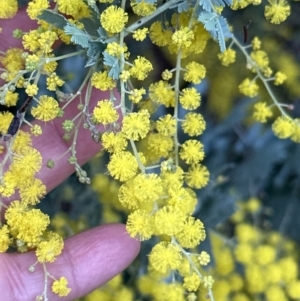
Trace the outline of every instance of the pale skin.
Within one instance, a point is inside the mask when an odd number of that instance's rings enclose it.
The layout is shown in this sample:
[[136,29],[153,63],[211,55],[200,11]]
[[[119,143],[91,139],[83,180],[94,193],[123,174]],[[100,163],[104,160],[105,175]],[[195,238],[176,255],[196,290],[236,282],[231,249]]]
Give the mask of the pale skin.
[[[54,295],[51,291],[50,284],[48,284],[48,298],[52,301],[62,300],[67,301],[83,296],[105,283],[123,270],[132,262],[139,252],[140,243],[128,235],[123,224],[110,224],[97,227],[72,237],[66,240],[63,252],[54,263],[47,264],[48,271],[57,278],[64,276],[69,280],[69,286],[72,290],[68,296],[63,298]],[[28,270],[29,266],[37,261],[33,251],[22,254],[0,254],[0,282],[1,300],[12,301],[30,301],[35,300],[37,296],[42,294],[44,287],[44,272],[41,265],[37,265],[33,273]],[[34,146],[42,153],[44,166],[48,159],[54,159],[66,151],[69,146],[61,139],[61,120],[46,123],[41,123],[43,127],[43,135],[34,139]],[[0,50],[4,51],[11,47],[20,47],[20,41],[11,37],[11,31],[17,27],[25,31],[35,27],[35,23],[29,20],[25,13],[21,11],[18,16],[8,20],[0,20],[2,31],[0,35]],[[45,165],[37,175],[45,184],[48,191],[52,190],[74,171],[73,166],[68,163],[65,157],[59,160],[55,168],[49,170]],[[86,130],[81,130],[78,137],[77,154],[78,159],[81,164],[85,163],[100,150],[100,145],[92,141],[90,136]],[[64,117],[71,117],[78,113],[77,103],[67,108]],[[93,91],[92,101],[103,99],[107,93]]]

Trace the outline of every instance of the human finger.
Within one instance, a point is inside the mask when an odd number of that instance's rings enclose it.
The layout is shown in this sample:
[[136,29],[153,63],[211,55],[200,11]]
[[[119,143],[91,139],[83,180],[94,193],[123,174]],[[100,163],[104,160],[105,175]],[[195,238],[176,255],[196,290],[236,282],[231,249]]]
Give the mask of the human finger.
[[[67,278],[71,289],[70,294],[66,297],[62,298],[52,293],[50,286],[53,281],[49,277],[47,287],[49,300],[54,301],[65,300],[63,301],[73,300],[90,292],[105,283],[123,270],[132,262],[139,252],[140,245],[139,241],[131,238],[127,233],[124,225],[118,224],[110,224],[108,225],[100,226],[66,239],[64,249],[62,253],[54,263],[47,265],[48,272],[54,277],[59,278],[63,276]],[[29,265],[33,264],[36,260],[34,251],[22,254],[0,254],[0,276],[1,300],[12,301],[27,301],[36,300],[36,297],[42,294],[45,285],[44,280],[45,274],[42,265],[37,265],[34,272],[29,272]]]

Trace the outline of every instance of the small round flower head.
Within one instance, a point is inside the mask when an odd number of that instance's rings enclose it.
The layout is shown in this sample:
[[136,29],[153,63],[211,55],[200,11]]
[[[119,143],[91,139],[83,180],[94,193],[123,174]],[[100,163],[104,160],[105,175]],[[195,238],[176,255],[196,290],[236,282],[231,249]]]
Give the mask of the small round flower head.
[[61,297],[65,297],[66,296],[70,293],[71,289],[66,285],[68,285],[68,281],[65,277],[61,277],[59,280],[55,280],[52,285],[52,292],[56,294]]
[[180,264],[182,259],[182,255],[177,247],[169,243],[165,242],[161,242],[154,246],[150,254],[149,255],[149,261],[152,268],[156,271],[162,274],[166,274],[167,273],[171,270],[175,270]]
[[180,158],[186,162],[188,164],[195,164],[204,159],[204,150],[203,145],[200,141],[194,140],[187,140],[181,145]]
[[127,139],[130,139],[136,141],[140,139],[145,138],[150,129],[150,116],[147,110],[140,110],[142,111],[130,113],[124,117],[121,131]]
[[276,85],[280,85],[284,83],[284,82],[287,78],[287,76],[281,72],[276,72],[275,77],[274,84]]
[[261,41],[257,38],[259,37],[254,37],[252,41],[251,42],[251,43],[253,50],[259,50],[261,46]]
[[177,47],[177,51],[178,50],[182,48],[187,48],[191,45],[194,38],[194,34],[192,30],[187,27],[181,27],[179,30],[175,31],[173,35],[172,36],[172,43]]
[[204,119],[202,115],[197,113],[189,113],[185,115],[185,119],[182,123],[182,128],[184,133],[188,134],[190,136],[197,136],[202,134],[206,127],[206,124]]
[[108,43],[105,52],[106,52],[112,56],[119,57],[126,52],[127,48],[124,44],[122,48],[122,46],[115,42],[110,42],[112,43]]
[[163,158],[169,157],[170,153],[174,147],[174,141],[171,137],[162,135],[163,134],[155,133],[149,133],[146,138],[145,145],[146,143],[146,149],[144,152],[144,154],[147,160],[147,163],[155,163],[159,162],[160,159]]
[[180,232],[176,233],[175,236],[178,241],[182,247],[187,248],[193,248],[199,245],[200,241],[202,241],[205,239],[206,235],[203,223],[198,219],[193,218],[195,217],[188,217],[185,221]]
[[32,1],[28,3],[27,12],[28,16],[33,20],[36,19],[39,14],[41,14],[41,12],[49,7],[49,2],[46,0],[35,0],[37,1]]
[[300,143],[300,120],[299,118],[295,118],[297,119],[294,119],[294,130],[292,135],[291,136],[291,140],[297,143]]
[[108,170],[112,176],[113,177],[118,180],[123,181],[121,182],[126,181],[134,177],[137,172],[138,166],[136,159],[130,152],[126,151],[121,151],[123,152],[116,153],[111,156],[110,161],[108,165]]
[[287,284],[287,288],[286,289],[287,293],[290,298],[295,300],[300,298],[300,280],[295,280],[297,281],[293,281]]
[[156,7],[155,5],[149,2],[144,0],[140,1],[132,0],[131,3],[132,8],[134,13],[139,16],[146,16],[150,15],[155,11]]
[[22,149],[17,155],[13,157],[13,163],[11,166],[14,170],[19,172],[24,176],[25,176],[29,177],[34,175],[34,173],[38,172],[40,169],[42,165],[42,157],[39,151],[35,149],[28,146],[22,148]]
[[131,75],[139,80],[143,80],[147,77],[149,72],[153,69],[151,62],[146,59],[146,58],[139,56],[133,62],[133,66],[131,67],[130,72]]
[[9,107],[10,106],[15,106],[17,103],[19,97],[18,93],[15,93],[11,91],[7,91],[7,92],[4,99],[5,99],[5,105]]
[[162,27],[162,26],[161,22],[157,21],[150,26],[150,31],[149,36],[153,44],[157,45],[158,46],[163,47],[171,43],[172,41],[172,32],[170,29],[164,30]]
[[198,290],[201,280],[199,276],[194,272],[189,276],[184,277],[183,281],[183,287],[189,292],[196,292]]
[[38,86],[35,84],[28,84],[26,87],[25,91],[28,96],[33,96],[37,95],[38,91]]
[[128,98],[134,103],[139,103],[142,99],[144,94],[146,94],[146,90],[143,88],[139,89],[133,89],[130,93]]
[[9,230],[7,225],[3,225],[0,229],[0,253],[2,253],[6,252],[9,247],[11,240],[9,234]]
[[146,202],[154,202],[162,195],[163,191],[162,181],[160,177],[158,175],[151,173],[147,174],[141,173],[134,178],[133,182],[134,192],[136,197],[141,203]]
[[248,78],[246,78],[238,87],[240,92],[244,94],[244,95],[249,97],[253,97],[257,96],[259,89],[259,88],[255,81],[252,81]]
[[116,5],[111,5],[102,12],[100,18],[101,24],[105,30],[109,32],[110,33],[118,33],[122,31],[124,29],[125,25],[128,21],[128,14],[120,7],[114,6]]
[[40,179],[34,179],[27,181],[23,182],[19,189],[22,202],[33,205],[39,203],[40,199],[44,197],[46,194],[46,187]]
[[241,223],[237,225],[235,229],[235,234],[238,241],[243,243],[244,242],[246,243],[253,242],[257,241],[260,237],[260,235],[257,229],[251,225],[245,223]]
[[186,71],[184,74],[184,80],[188,82],[190,82],[194,84],[199,84],[205,76],[206,72],[206,70],[204,66],[198,63],[194,62],[191,62],[186,65]]
[[134,32],[132,36],[134,40],[135,39],[137,41],[143,41],[146,37],[148,32],[148,28],[141,28],[143,29],[138,29]]
[[31,134],[32,132],[32,135],[36,136],[40,136],[42,133],[42,129],[40,125],[36,124],[34,125],[30,128]]
[[31,137],[29,133],[22,131],[20,128],[15,137],[14,143],[12,147],[13,152],[18,153],[22,152],[22,149],[25,147],[32,146],[32,141]]
[[[38,209],[32,209],[25,212],[21,212],[17,211],[18,207],[15,206],[11,207],[11,206],[6,210],[7,224],[9,225],[12,232],[17,239],[21,240],[26,243],[28,247],[35,247],[40,243],[41,236],[46,229],[50,222],[49,216],[43,213]],[[17,225],[13,221],[18,221]]]
[[57,87],[61,87],[64,83],[64,81],[59,78],[55,72],[54,72],[48,76],[46,81],[47,83],[47,89],[51,91],[56,91]]
[[231,7],[231,9],[235,10],[242,9],[249,5],[250,3],[250,1],[248,0],[233,0]]
[[9,112],[0,112],[0,132],[3,133],[7,133],[8,128],[13,118],[13,114]]
[[235,246],[234,250],[234,254],[236,262],[244,264],[248,264],[253,262],[253,249],[250,243],[239,243]]
[[11,0],[1,0],[0,2],[1,6],[0,15],[0,19],[9,19],[14,17],[18,10],[18,2],[15,0],[9,1]]
[[187,184],[189,187],[199,189],[205,187],[208,183],[209,179],[209,175],[210,175],[208,170],[204,165],[196,164],[191,166],[185,176],[185,180]]
[[276,255],[276,251],[274,247],[273,247],[269,245],[265,244],[263,245],[259,245],[254,251],[254,260],[260,265],[265,266],[271,263],[275,260]]
[[267,20],[274,24],[279,24],[286,20],[286,19],[290,14],[290,6],[286,0],[268,0],[269,4],[265,6],[265,10],[264,14]]
[[118,193],[118,199],[122,206],[126,208],[135,210],[140,208],[140,203],[137,198],[135,192],[135,188],[133,184],[133,180],[132,179],[123,184],[121,186]]
[[169,189],[173,187],[182,187],[183,185],[184,173],[182,169],[178,166],[168,163],[169,168],[166,170],[162,170],[160,175],[163,180],[164,185]]
[[153,235],[154,231],[154,222],[153,218],[147,211],[139,209],[135,211],[128,216],[128,219],[126,225],[126,229],[130,235],[130,236],[134,238],[138,238],[141,241],[149,239]]
[[183,213],[178,207],[174,206],[165,206],[159,210],[155,213],[155,221],[156,233],[159,234],[173,235],[177,233],[182,230],[183,224],[185,219],[185,215]]
[[48,54],[52,52],[53,50],[52,46],[53,46],[54,43],[58,38],[57,34],[53,31],[45,31],[47,32],[43,32],[40,34],[38,42],[39,42],[39,48],[44,54]]
[[179,97],[179,101],[183,108],[187,110],[192,110],[196,109],[200,106],[201,100],[201,96],[199,92],[194,88],[187,88],[183,89],[181,94]]
[[123,151],[126,148],[127,144],[128,144],[126,139],[122,133],[104,132],[101,138],[102,145],[104,149],[111,153],[115,153]]
[[266,106],[268,105],[264,102],[257,102],[254,106],[253,118],[257,121],[263,123],[267,122],[267,119],[271,117],[272,117],[273,114],[271,109],[270,106]]
[[40,242],[36,250],[36,255],[39,262],[54,262],[58,255],[60,255],[62,251],[64,244],[63,239],[58,234],[53,232],[49,232],[48,235],[47,240]]
[[205,251],[203,251],[199,254],[198,259],[198,260],[201,265],[206,266],[210,261],[210,255]]
[[151,100],[157,103],[162,104],[167,107],[174,107],[175,101],[175,93],[170,84],[167,82],[160,80],[160,81],[150,85],[149,90],[149,96]]
[[259,68],[263,70],[267,68],[269,63],[269,59],[266,52],[265,52],[261,50],[256,50],[251,52],[250,56],[252,59],[256,64]]
[[162,72],[162,79],[166,81],[170,80],[172,78],[173,74],[170,70],[166,69]]
[[39,99],[39,103],[37,107],[33,107],[31,110],[32,115],[38,120],[47,121],[53,120],[57,116],[59,112],[59,108],[58,103],[53,97],[45,95],[41,95]]
[[211,289],[213,285],[214,281],[215,282],[212,276],[204,276],[203,279],[203,283],[205,288]]
[[194,191],[188,188],[181,187],[182,183],[178,183],[180,184],[177,186],[173,185],[168,187],[169,198],[167,202],[167,205],[175,206],[176,207],[186,216],[191,214],[194,212],[197,202],[197,197],[194,192]]
[[156,123],[156,127],[157,131],[163,135],[167,136],[171,136],[175,134],[177,124],[175,119],[169,114],[164,116],[159,118],[159,119]]
[[98,123],[101,123],[105,125],[116,122],[118,119],[118,114],[114,106],[113,102],[107,99],[103,99],[105,100],[99,101],[98,100],[97,105],[94,109],[93,112],[93,116]]
[[218,55],[219,60],[220,60],[222,65],[227,66],[235,62],[236,58],[236,51],[230,47],[223,52],[219,54]]
[[292,119],[288,117],[284,116],[279,116],[272,125],[272,129],[275,135],[281,139],[285,139],[288,138],[293,135],[294,131],[294,125]]
[[94,72],[91,78],[91,85],[96,88],[102,91],[113,89],[116,85],[115,81],[110,77],[109,78],[108,73],[106,70],[102,72]]

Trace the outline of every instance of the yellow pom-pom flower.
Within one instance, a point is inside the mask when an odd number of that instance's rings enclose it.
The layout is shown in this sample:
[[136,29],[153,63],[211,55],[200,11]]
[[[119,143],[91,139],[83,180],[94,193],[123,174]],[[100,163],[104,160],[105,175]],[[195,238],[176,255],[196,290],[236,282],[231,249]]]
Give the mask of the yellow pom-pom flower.
[[159,119],[156,123],[156,127],[157,131],[163,135],[167,136],[171,136],[175,134],[177,124],[175,119],[169,114],[167,115],[159,118]]
[[181,231],[174,235],[182,247],[187,248],[193,248],[199,245],[200,241],[202,241],[205,239],[206,235],[203,223],[198,219],[193,218],[195,217],[188,217],[185,221],[181,230]]
[[126,147],[128,143],[126,139],[122,133],[104,132],[101,138],[103,148],[109,152],[111,153],[115,153],[123,151]]
[[96,88],[102,91],[107,91],[105,90],[113,89],[116,85],[115,81],[110,77],[108,76],[108,72],[106,71],[102,71],[104,72],[94,72],[91,78],[91,85]]
[[270,5],[266,5],[264,14],[267,20],[274,24],[279,24],[286,20],[286,19],[290,14],[290,6],[286,0],[268,0],[269,4]]
[[160,81],[150,85],[149,90],[149,96],[151,100],[157,103],[165,105],[167,107],[174,107],[175,101],[175,93],[172,89],[170,84],[164,81],[160,80]]
[[9,247],[11,240],[9,236],[9,230],[7,225],[3,225],[0,229],[0,253],[2,253],[6,252]]
[[194,38],[194,34],[192,30],[187,27],[183,27],[176,31],[175,31],[173,35],[172,36],[172,42],[177,48],[178,51],[181,48],[187,48],[191,45]]
[[118,114],[114,106],[113,102],[107,99],[103,99],[105,100],[99,101],[98,100],[97,105],[94,109],[93,112],[93,116],[97,122],[101,123],[105,125],[116,122],[118,119]]
[[111,33],[117,33],[121,32],[124,28],[128,20],[128,14],[120,7],[114,6],[116,5],[111,5],[102,12],[100,18],[101,24],[105,30],[106,30]]
[[45,95],[41,95],[39,99],[39,104],[37,107],[33,107],[31,110],[32,115],[38,120],[47,121],[53,120],[57,116],[59,112],[59,108],[58,103],[53,97]]
[[238,87],[241,93],[242,93],[246,96],[250,97],[254,97],[257,96],[259,89],[259,88],[255,81],[252,81],[248,78],[246,78]]
[[186,65],[186,72],[184,73],[184,77],[183,77],[185,81],[190,82],[194,84],[199,84],[205,76],[206,74],[206,70],[204,66],[198,63],[192,61]]
[[184,283],[183,281],[183,286],[187,291],[192,292],[196,292],[198,290],[201,280],[199,276],[195,272],[191,275],[183,278]]
[[55,280],[52,285],[52,292],[56,294],[61,297],[65,297],[66,296],[70,293],[71,289],[66,285],[68,285],[68,281],[65,277],[61,277],[59,280]]
[[126,181],[134,177],[137,172],[138,166],[136,159],[131,153],[127,151],[117,153],[113,154],[108,165],[108,170],[113,177],[118,180],[123,181],[121,182]]
[[187,88],[183,89],[181,94],[179,97],[179,101],[183,108],[187,110],[193,110],[199,107],[201,102],[201,96],[199,92],[194,88],[193,87],[191,88]]
[[147,77],[149,72],[153,69],[151,62],[146,59],[146,58],[139,56],[133,62],[133,66],[131,67],[130,72],[131,75],[139,80],[143,80]]
[[159,234],[173,235],[177,233],[182,230],[183,224],[185,219],[185,215],[183,213],[178,207],[172,206],[165,206],[159,210],[155,213],[155,221],[156,233]]
[[235,62],[236,58],[236,51],[230,47],[223,52],[219,54],[218,55],[219,60],[220,60],[222,65],[227,66]]
[[182,256],[178,248],[171,244],[166,242],[161,242],[156,245],[153,248],[150,254],[149,255],[149,261],[152,268],[156,271],[162,274],[165,274],[171,270],[175,270],[180,264],[182,259]]
[[292,119],[288,117],[284,116],[279,116],[275,121],[272,126],[272,129],[275,135],[281,139],[285,139],[288,138],[293,135],[294,131],[294,125]]
[[208,184],[209,178],[209,172],[205,165],[196,164],[191,166],[185,176],[185,180],[187,184],[189,187],[199,189],[204,187]]
[[204,150],[203,145],[200,141],[194,140],[187,140],[182,144],[180,154],[180,158],[186,162],[188,164],[195,164],[204,159]]
[[125,116],[123,120],[122,130],[121,131],[127,139],[130,139],[136,141],[142,138],[145,138],[150,129],[150,116],[147,110],[142,110],[140,111],[131,113]]
[[257,121],[263,123],[267,122],[267,119],[271,117],[272,117],[273,114],[270,107],[264,102],[259,102],[254,105],[253,119]]
[[63,239],[58,234],[53,232],[49,232],[48,235],[47,240],[40,242],[36,250],[36,254],[38,261],[42,263],[45,262],[54,262],[57,257],[61,254],[64,244]]
[[206,123],[202,115],[197,113],[189,113],[185,115],[185,119],[182,123],[182,128],[184,133],[188,134],[190,136],[197,136],[202,134],[206,127]]
[[153,216],[150,215],[147,211],[139,209],[135,211],[128,216],[128,219],[126,224],[126,228],[131,237],[136,238],[137,238],[142,241],[151,238],[154,232],[154,221]]

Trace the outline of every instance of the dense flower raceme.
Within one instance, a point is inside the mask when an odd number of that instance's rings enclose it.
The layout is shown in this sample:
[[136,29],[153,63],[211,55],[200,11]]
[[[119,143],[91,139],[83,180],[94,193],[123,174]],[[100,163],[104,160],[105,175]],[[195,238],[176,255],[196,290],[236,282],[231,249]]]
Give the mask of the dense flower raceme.
[[[7,142],[7,147],[0,147],[2,161],[0,165],[0,200],[20,195],[7,206],[5,214],[6,222],[0,229],[0,252],[6,252],[8,248],[17,246],[17,251],[24,252],[34,249],[39,263],[43,264],[54,261],[63,251],[63,240],[58,234],[47,230],[51,219],[34,206],[46,195],[46,186],[37,176],[42,166],[43,158],[39,151],[33,147],[32,138],[43,134],[44,123],[53,122],[57,117],[62,119],[62,138],[70,141],[70,147],[65,155],[69,155],[68,162],[74,166],[80,182],[90,184],[90,179],[77,161],[76,148],[79,128],[83,126],[96,142],[100,141],[110,157],[107,167],[111,177],[120,182],[118,190],[118,204],[128,215],[126,229],[132,237],[145,241],[156,235],[160,240],[152,249],[149,255],[149,273],[140,278],[138,285],[142,293],[157,299],[158,294],[164,300],[182,300],[186,294],[189,300],[195,300],[196,293],[206,290],[211,298],[214,280],[211,275],[204,276],[201,266],[206,266],[210,260],[210,255],[201,250],[201,243],[206,237],[205,227],[199,218],[193,216],[198,200],[194,189],[201,189],[209,184],[209,171],[203,162],[205,158],[205,147],[198,138],[206,128],[205,120],[198,110],[201,105],[201,94],[197,86],[206,78],[206,67],[197,60],[206,48],[210,35],[191,9],[164,15],[165,10],[175,5],[175,1],[158,4],[145,1],[130,1],[134,18],[125,9],[125,2],[120,5],[110,0],[99,0],[100,10],[96,9],[94,1],[72,0],[57,0],[55,12],[63,15],[62,20],[68,23],[69,29],[40,15],[50,5],[46,0],[29,1],[27,13],[32,20],[42,18],[35,29],[25,32],[14,30],[14,36],[22,40],[22,48],[11,48],[1,54],[0,61],[3,67],[1,77],[6,83],[0,90],[0,103],[9,107],[16,106],[20,100],[18,89],[23,89],[28,97],[32,97],[31,103],[22,107],[15,116],[9,112],[0,112],[0,131]],[[272,124],[273,133],[280,138],[300,142],[300,120],[290,118],[270,89],[270,80],[276,85],[282,85],[288,77],[282,72],[276,72],[273,78],[267,53],[261,49],[261,41],[256,36],[251,42],[251,48],[242,46],[232,35],[230,47],[217,56],[224,66],[232,65],[237,58],[236,53],[239,49],[246,58],[248,68],[252,73],[239,84],[238,90],[247,97],[256,97],[260,92],[260,83],[265,85],[273,102],[281,113]],[[165,47],[177,62],[173,69],[163,71],[160,79],[151,80],[151,76],[157,67],[138,46],[134,55],[130,54],[126,38],[130,33],[137,44],[149,36],[151,43],[159,47]],[[60,75],[57,69],[59,60],[84,53],[87,48],[90,69],[77,91],[65,94],[58,89],[64,85],[69,90],[68,81],[69,74]],[[265,16],[272,24],[282,23],[290,13],[290,5],[284,0],[269,0],[265,8]],[[275,110],[266,99],[255,103],[253,117],[256,121],[264,123],[270,121]],[[83,50],[60,57],[52,50],[56,42],[83,46]],[[68,280],[61,274],[52,284],[52,292],[62,297],[69,294]],[[17,1],[0,0],[1,6],[0,18],[11,18],[17,13]],[[231,6],[233,10],[260,4],[259,0],[234,0]],[[90,101],[91,87],[108,93],[94,104]],[[79,98],[76,115],[64,119],[64,110]],[[271,259],[274,254],[267,246],[258,251]],[[246,260],[247,245],[241,244],[240,261]],[[147,283],[156,283],[157,292],[147,290]],[[43,123],[29,122],[25,111],[30,112],[33,118]],[[170,275],[173,280],[162,281],[158,286],[156,277],[164,278]],[[40,77],[45,79],[46,93],[40,89]],[[47,168],[55,167],[55,157],[47,161]],[[295,285],[289,288],[291,296],[298,297]],[[31,130],[25,132],[19,127],[26,122]],[[213,19],[217,17],[222,9],[214,7]],[[180,129],[189,137],[180,142]],[[99,182],[93,181],[94,189],[103,191],[99,187]],[[159,13],[163,15],[162,21],[153,18]],[[84,96],[81,92],[85,83],[88,88]],[[268,261],[261,259],[259,265],[269,265]],[[116,98],[116,88],[120,94],[120,100]],[[124,297],[131,293],[124,289]],[[166,107],[169,113],[162,113]]]

